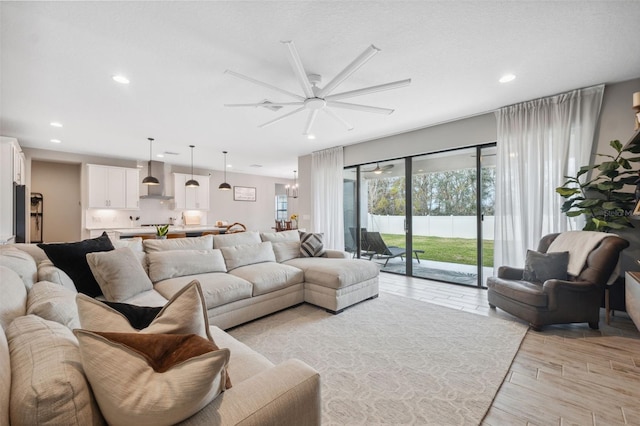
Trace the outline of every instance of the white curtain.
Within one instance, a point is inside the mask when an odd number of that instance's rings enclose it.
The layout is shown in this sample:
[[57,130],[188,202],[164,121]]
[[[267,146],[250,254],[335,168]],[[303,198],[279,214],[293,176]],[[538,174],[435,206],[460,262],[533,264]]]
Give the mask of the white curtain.
[[344,164],[342,147],[336,147],[312,153],[312,182],[313,204],[313,215],[314,232],[320,232],[324,234],[324,248],[344,250],[343,171]]
[[604,88],[600,85],[506,107],[497,111],[497,146],[494,268],[504,265],[523,267],[527,249],[536,249],[540,238],[548,233],[561,232],[581,225],[574,222],[573,227],[561,209],[564,199],[555,192],[555,188],[563,184],[566,176],[575,175],[580,167],[589,164]]

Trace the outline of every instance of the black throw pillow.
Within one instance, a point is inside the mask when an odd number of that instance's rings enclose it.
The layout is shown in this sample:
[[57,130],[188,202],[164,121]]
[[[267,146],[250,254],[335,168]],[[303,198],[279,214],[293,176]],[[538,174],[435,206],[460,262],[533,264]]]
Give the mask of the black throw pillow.
[[104,304],[119,312],[126,317],[133,328],[140,330],[148,327],[163,308],[161,307],[150,307],[133,305],[124,303],[103,301]]
[[527,281],[538,282],[544,282],[550,279],[568,280],[568,275],[567,273],[569,257],[569,252],[562,252],[542,253],[528,249],[526,257],[523,275],[523,279]]
[[100,237],[84,240],[79,242],[46,244],[42,243],[36,244],[43,250],[54,265],[67,273],[72,280],[78,292],[83,293],[91,297],[95,297],[103,294],[91,271],[86,259],[86,253],[114,250],[114,246],[105,232]]

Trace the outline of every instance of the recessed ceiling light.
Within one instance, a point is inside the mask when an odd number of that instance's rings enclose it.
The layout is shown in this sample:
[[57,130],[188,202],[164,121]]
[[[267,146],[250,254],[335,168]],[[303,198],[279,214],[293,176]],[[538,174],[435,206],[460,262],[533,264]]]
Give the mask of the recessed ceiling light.
[[64,126],[61,123],[57,122],[52,122],[49,124],[53,127],[63,128],[62,127]]
[[123,84],[128,84],[130,83],[129,79],[122,75],[115,75],[111,77],[113,78],[112,79],[117,82]]
[[513,81],[516,77],[514,74],[504,74],[499,80],[500,83],[505,83]]
[[227,164],[227,168],[231,168],[233,166],[231,164]]
[[51,139],[50,142],[59,144],[59,143],[63,142],[61,140],[57,139]]
[[164,158],[164,155],[162,154],[157,154],[157,157],[160,158]]
[[308,134],[307,137],[308,139],[312,139],[311,140],[316,138],[314,134]]

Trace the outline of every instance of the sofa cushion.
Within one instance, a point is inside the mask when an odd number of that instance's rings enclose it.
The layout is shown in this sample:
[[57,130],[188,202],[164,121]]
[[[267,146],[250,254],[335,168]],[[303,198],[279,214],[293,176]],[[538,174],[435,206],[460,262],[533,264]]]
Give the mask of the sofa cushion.
[[281,242],[291,241],[295,241],[299,242],[300,238],[299,231],[295,230],[286,230],[288,231],[274,232],[269,232],[261,233],[260,236],[262,241],[271,241],[272,243]]
[[38,244],[45,252],[54,265],[66,272],[72,280],[77,290],[90,296],[95,297],[102,294],[100,288],[91,271],[87,262],[86,257],[86,253],[115,250],[106,232],[102,236],[95,238],[72,243]]
[[4,330],[1,326],[0,329],[0,425],[10,425],[9,410],[10,407],[11,373],[9,349]]
[[272,262],[268,262],[240,267],[229,272],[229,274],[239,277],[252,283],[253,285],[253,296],[256,296],[267,293],[296,284],[304,282],[304,274],[301,269],[288,265]]
[[42,319],[32,314],[15,319],[6,331],[11,357],[11,403],[10,407],[11,425],[88,425],[105,424],[84,374],[77,342],[71,331],[63,325]]
[[127,247],[131,249],[132,251],[137,252],[144,252],[143,241],[141,237],[134,237],[132,238],[113,240],[112,243],[115,249]]
[[313,258],[297,258],[285,262],[286,265],[291,265],[304,271],[305,282],[316,284],[335,289],[343,288],[364,281],[377,277],[379,274],[378,266],[373,262],[360,259]]
[[21,278],[28,289],[37,281],[37,266],[35,261],[28,253],[8,245],[2,245],[0,248],[0,265],[5,266],[15,271]]
[[160,307],[164,307],[167,302],[168,302],[168,298],[166,298],[159,293],[154,289],[138,294],[130,298],[122,303],[125,303],[142,306]]
[[300,257],[321,257],[325,255],[323,240],[323,233],[316,233],[300,232]]
[[276,260],[271,242],[262,242],[255,244],[243,244],[232,246],[222,247],[221,249],[228,271],[232,270],[239,267],[254,264],[265,262],[275,262]]
[[152,252],[147,255],[149,268],[149,276],[154,283],[160,281],[172,278],[214,272],[226,272],[226,267],[224,259],[220,250],[216,249],[210,249],[206,250],[181,250],[158,252]]
[[33,314],[47,320],[56,322],[72,330],[80,327],[79,317],[76,302],[76,298],[77,292],[68,289],[57,284],[45,281],[40,281],[35,284],[28,293],[27,298],[27,314]]
[[495,277],[491,277],[487,281],[487,286],[497,293],[503,296],[531,306],[542,308],[548,307],[548,296],[543,289],[543,283],[518,280],[508,280]]
[[2,283],[2,290],[0,298],[0,326],[5,329],[9,326],[14,319],[20,316],[25,315],[26,311],[27,297],[27,291],[24,283],[16,272],[5,266],[0,266],[0,283]]
[[229,234],[225,234],[213,235],[213,244],[215,248],[219,248],[247,244],[254,244],[259,243],[262,241],[258,232],[251,231],[249,232],[244,232]]
[[32,257],[37,264],[44,260],[48,260],[46,253],[39,247],[34,243],[16,243],[11,245],[11,246],[27,253]]
[[[192,281],[172,297],[149,326],[139,331],[140,333],[153,334],[196,334],[211,340],[209,332],[207,314],[203,296],[197,281]],[[84,330],[129,333],[137,331],[123,314],[97,300],[88,297],[79,293],[76,298],[81,326]]]
[[[205,300],[206,308],[209,309],[239,300],[252,297],[253,286],[250,282],[230,274],[226,273],[206,273],[197,276]],[[172,297],[194,278],[194,276],[187,276],[164,280],[155,284],[154,287],[160,294],[168,299]]]
[[77,293],[77,290],[72,280],[66,272],[59,268],[54,265],[49,259],[44,260],[38,264],[38,281],[48,281],[62,286]]
[[206,235],[206,236],[186,238],[160,239],[149,239],[143,240],[144,249],[146,253],[150,253],[159,251],[176,250],[202,250],[213,249],[213,239],[212,235]]
[[84,370],[105,418],[111,425],[172,425],[193,415],[213,400],[225,389],[226,371],[230,353],[228,349],[220,349],[210,340],[191,334],[165,334],[95,333],[82,330],[76,330]]
[[87,262],[95,278],[99,285],[106,300],[114,302],[120,302],[128,299],[138,294],[153,288],[152,283],[135,254],[128,246],[105,252],[88,253],[86,256]]
[[300,236],[298,230],[290,230],[286,231],[262,233],[260,234],[262,241],[271,241],[276,259],[277,263],[281,263],[300,256]]

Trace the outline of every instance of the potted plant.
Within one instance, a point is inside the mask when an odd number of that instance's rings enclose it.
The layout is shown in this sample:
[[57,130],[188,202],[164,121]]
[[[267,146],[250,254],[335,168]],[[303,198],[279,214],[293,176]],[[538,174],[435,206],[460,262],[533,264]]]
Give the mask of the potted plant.
[[[586,224],[582,230],[607,232],[611,230],[618,230],[635,227],[629,218],[632,214],[637,201],[634,192],[623,191],[626,185],[639,185],[638,170],[633,170],[632,163],[640,161],[640,157],[627,157],[627,154],[635,154],[640,153],[640,145],[630,145],[624,148],[619,140],[612,140],[609,145],[615,150],[616,155],[600,154],[596,155],[607,158],[605,162],[581,167],[575,176],[565,176],[568,180],[561,186],[556,188],[556,192],[566,199],[561,210],[569,217],[574,217],[584,214],[586,218]],[[590,179],[586,176],[591,171]]]
[[166,239],[169,230],[169,226],[168,224],[166,225],[156,225],[156,239]]

